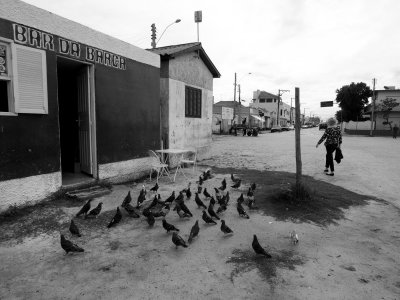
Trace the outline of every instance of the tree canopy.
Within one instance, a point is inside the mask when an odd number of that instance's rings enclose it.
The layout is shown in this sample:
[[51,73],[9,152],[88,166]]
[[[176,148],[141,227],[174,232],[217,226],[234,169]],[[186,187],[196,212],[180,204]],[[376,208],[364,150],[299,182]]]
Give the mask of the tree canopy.
[[336,97],[336,101],[339,105],[342,111],[342,112],[338,111],[336,114],[337,118],[339,114],[343,114],[343,121],[355,121],[361,118],[362,113],[365,106],[368,102],[368,98],[372,96],[372,90],[366,84],[362,82],[356,83],[352,82],[350,85],[346,85],[336,90],[337,95]]

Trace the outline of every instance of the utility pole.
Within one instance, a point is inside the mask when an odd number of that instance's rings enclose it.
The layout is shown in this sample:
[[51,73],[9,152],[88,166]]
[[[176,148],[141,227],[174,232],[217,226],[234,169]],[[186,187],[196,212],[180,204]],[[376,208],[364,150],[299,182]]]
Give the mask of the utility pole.
[[[281,96],[284,92],[290,92],[290,90],[283,90],[279,89],[278,92],[278,103],[277,118],[277,125],[279,125],[280,107],[280,104]],[[282,94],[281,93],[282,91]]]
[[237,75],[235,71],[234,78],[234,98],[233,113],[233,121],[235,120],[235,116],[236,110],[235,111],[236,103],[236,85],[237,85],[236,81],[237,79]]
[[372,101],[372,105],[371,122],[370,136],[372,137],[373,136],[374,118],[375,102],[375,88],[376,80],[377,79],[373,78],[373,90]]
[[238,102],[239,106],[238,111],[238,124],[241,124],[241,93],[240,84],[238,84]]
[[292,111],[293,109],[292,104],[292,100],[296,98],[291,98],[291,102],[290,113],[290,125],[292,125]]
[[151,23],[151,33],[152,31],[151,38],[151,44],[152,48],[155,48],[156,46],[156,27],[154,22],[152,25]]
[[300,92],[298,87],[296,87],[295,90],[295,141],[296,163],[296,195],[299,193],[301,185],[302,175],[302,163],[301,159],[300,128]]

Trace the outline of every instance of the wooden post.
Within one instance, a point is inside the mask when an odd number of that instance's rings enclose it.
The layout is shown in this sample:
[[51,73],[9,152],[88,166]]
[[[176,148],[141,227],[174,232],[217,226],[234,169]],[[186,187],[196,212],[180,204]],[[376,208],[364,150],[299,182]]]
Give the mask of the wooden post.
[[301,157],[300,136],[301,125],[300,116],[300,92],[298,87],[296,87],[295,90],[295,139],[296,161],[296,195],[298,192],[301,184],[302,174],[302,164]]

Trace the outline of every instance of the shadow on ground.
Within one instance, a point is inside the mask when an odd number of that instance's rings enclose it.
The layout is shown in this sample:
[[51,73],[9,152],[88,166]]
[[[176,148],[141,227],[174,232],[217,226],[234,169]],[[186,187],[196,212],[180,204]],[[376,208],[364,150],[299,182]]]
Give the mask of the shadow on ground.
[[261,171],[245,169],[223,168],[218,168],[214,167],[212,172],[222,174],[235,174],[235,177],[241,178],[243,183],[240,189],[242,193],[246,196],[247,190],[251,183],[255,182],[257,186],[255,193],[255,200],[256,206],[260,212],[273,217],[279,221],[290,221],[298,223],[305,222],[314,223],[320,226],[327,226],[331,224],[337,224],[337,221],[344,218],[344,210],[352,206],[367,205],[369,200],[378,200],[373,197],[365,195],[361,195],[332,184],[314,179],[308,176],[303,176],[303,182],[310,195],[310,199],[300,200],[293,196],[293,188],[296,182],[296,174],[287,172]]

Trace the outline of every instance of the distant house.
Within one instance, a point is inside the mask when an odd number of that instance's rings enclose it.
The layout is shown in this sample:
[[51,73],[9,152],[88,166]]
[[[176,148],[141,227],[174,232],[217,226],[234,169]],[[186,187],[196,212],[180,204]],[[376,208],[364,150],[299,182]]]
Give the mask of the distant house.
[[149,49],[147,50],[160,55],[161,59],[160,97],[161,101],[161,135],[162,143],[164,148],[179,148],[196,147],[201,158],[202,153],[206,153],[211,144],[212,138],[212,130],[213,78],[220,78],[220,73],[214,65],[199,42],[184,44]]
[[[382,105],[382,101],[388,98],[395,99],[396,103],[400,103],[400,89],[396,89],[394,86],[386,87],[382,90],[375,90],[375,95],[376,97],[374,114],[375,124],[375,130],[390,130],[390,125],[386,123],[386,114],[389,121],[393,124],[397,123],[397,125],[400,125],[400,105],[394,107],[392,111],[388,112],[384,112]],[[372,114],[372,109],[371,104],[365,108],[365,114]]]
[[217,133],[220,125],[221,133],[227,133],[232,125],[232,119],[222,119],[222,111],[224,108],[228,108],[232,110],[232,117],[234,111],[235,115],[235,120],[236,124],[241,124],[245,120],[246,125],[253,127],[265,128],[268,120],[269,120],[268,112],[262,108],[246,107],[240,104],[236,101],[219,101],[213,105],[213,132]]
[[148,174],[150,160],[147,153],[148,149],[160,149],[160,56],[23,2],[15,0],[2,0],[0,7],[0,210],[4,210],[10,205],[38,201],[73,183],[101,180],[130,180]]
[[276,124],[278,115],[279,115],[279,123],[281,126],[285,126],[290,122],[291,118],[293,124],[293,115],[290,118],[291,114],[295,111],[287,104],[281,101],[279,105],[279,113],[278,110],[278,102],[279,96],[263,91],[258,90],[253,92],[253,101],[250,105],[250,107],[260,108],[264,109],[269,112],[270,122],[271,123],[266,126],[270,127],[275,124]]

